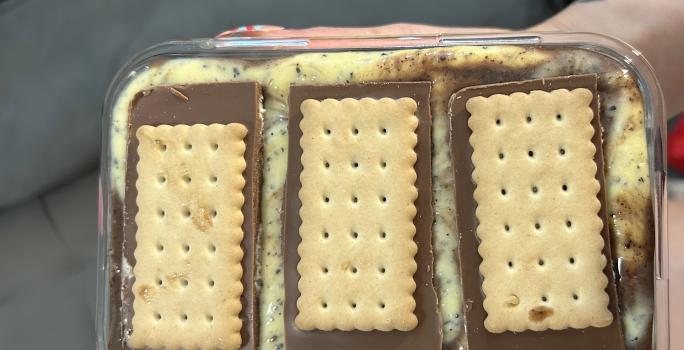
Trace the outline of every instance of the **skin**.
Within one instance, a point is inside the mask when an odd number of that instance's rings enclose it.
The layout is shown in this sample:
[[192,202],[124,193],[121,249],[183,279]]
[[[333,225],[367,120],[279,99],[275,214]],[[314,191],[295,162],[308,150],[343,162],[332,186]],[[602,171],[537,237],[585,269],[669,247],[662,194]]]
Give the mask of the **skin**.
[[[666,106],[666,116],[672,116],[684,110],[684,70],[680,67],[684,59],[684,47],[681,36],[684,31],[684,0],[601,0],[595,1],[576,2],[542,23],[528,28],[530,32],[550,31],[591,32],[603,34],[617,38],[628,43],[643,54],[653,66],[662,88]],[[511,32],[505,29],[481,27],[477,28],[431,26],[418,24],[398,23],[383,26],[356,28],[328,27],[316,27],[304,29],[280,29],[280,27],[267,26],[262,32],[249,32],[250,36],[267,35],[271,37],[314,36],[336,36],[385,35],[389,36],[444,33],[470,34]],[[240,35],[239,32],[225,32],[219,36]],[[320,43],[319,47],[334,46],[339,43]]]

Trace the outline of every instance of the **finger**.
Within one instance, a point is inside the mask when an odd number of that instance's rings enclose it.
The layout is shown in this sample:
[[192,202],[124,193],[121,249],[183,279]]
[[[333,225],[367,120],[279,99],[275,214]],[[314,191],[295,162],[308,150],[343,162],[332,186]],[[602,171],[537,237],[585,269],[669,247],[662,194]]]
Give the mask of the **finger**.
[[390,36],[413,35],[460,34],[491,33],[505,32],[506,30],[498,28],[486,27],[453,27],[437,26],[408,23],[395,23],[373,27],[329,27],[323,26],[300,29],[284,29],[278,26],[266,25],[245,26],[232,29],[219,34],[217,37],[237,36],[260,37],[266,36],[278,38],[291,37],[311,37],[315,36],[336,37],[371,36]]
[[247,30],[237,31],[233,30],[222,33],[216,37],[249,37],[256,38],[260,37],[277,38],[313,38],[317,40],[309,42],[308,48],[338,48],[390,46],[407,46],[407,40],[399,39],[393,37],[426,35],[426,38],[414,38],[410,43],[414,45],[422,45],[436,44],[435,40],[437,35],[454,35],[507,32],[505,30],[497,28],[449,27],[407,23],[396,23],[375,27],[316,27],[301,29],[282,29],[272,26],[257,26],[261,28],[269,28],[265,30]]
[[268,33],[268,35],[285,36],[378,36],[424,35],[445,34],[467,34],[488,32],[492,33],[505,31],[497,28],[450,27],[438,26],[408,23],[396,23],[374,27],[316,27],[301,29],[287,29]]

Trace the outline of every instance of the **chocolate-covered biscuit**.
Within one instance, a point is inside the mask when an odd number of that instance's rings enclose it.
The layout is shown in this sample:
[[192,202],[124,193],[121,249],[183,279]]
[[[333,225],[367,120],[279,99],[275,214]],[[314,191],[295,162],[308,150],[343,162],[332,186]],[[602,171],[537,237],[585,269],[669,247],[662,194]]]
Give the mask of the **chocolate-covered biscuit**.
[[[612,267],[610,238],[606,218],[605,192],[602,147],[598,108],[597,80],[595,74],[469,87],[461,90],[451,97],[449,113],[451,126],[452,155],[456,188],[456,203],[460,236],[460,252],[464,297],[468,305],[465,313],[466,331],[469,348],[474,350],[497,349],[624,349],[622,331],[617,303],[614,273]],[[537,90],[549,92],[560,89],[572,89],[583,88],[591,92],[592,96],[589,106],[594,115],[591,121],[593,132],[591,140],[596,150],[593,159],[597,167],[596,179],[600,185],[597,197],[600,202],[598,216],[603,222],[601,233],[603,253],[607,260],[602,272],[609,279],[605,291],[608,296],[608,309],[612,315],[612,320],[603,316],[601,321],[572,320],[572,315],[567,315],[569,324],[583,324],[585,328],[579,329],[563,327],[561,322],[548,322],[553,315],[552,301],[544,294],[533,302],[542,306],[532,308],[529,314],[530,330],[515,332],[498,328],[496,333],[486,327],[486,313],[484,303],[481,253],[490,250],[491,244],[485,251],[480,245],[479,235],[486,231],[478,230],[480,223],[476,214],[477,203],[474,198],[475,184],[473,178],[474,162],[473,157],[472,133],[468,123],[471,115],[466,105],[471,98],[480,96],[509,95],[516,93],[529,93]],[[552,263],[565,264],[570,268],[579,263],[573,256],[551,256],[532,261],[519,261],[522,269],[540,269]],[[498,162],[526,158],[532,159],[536,155],[532,149],[525,149],[522,156],[501,150],[492,154]],[[539,196],[545,190],[556,191],[562,195],[569,188],[560,182],[557,187],[547,189],[531,184],[523,190],[531,196]],[[558,233],[561,225],[565,239],[570,239],[572,220],[549,223],[551,231],[545,234],[550,235]],[[521,229],[535,234],[542,234],[542,222],[533,222]],[[523,301],[516,296],[511,296],[506,305],[514,311]],[[562,296],[571,303],[581,302],[579,293],[568,292]],[[506,235],[519,228],[505,222],[501,224],[501,234]],[[531,127],[535,115],[521,116],[521,127]],[[573,118],[573,115],[554,114],[550,117],[553,123],[560,123],[565,118]],[[552,149],[554,157],[567,157],[568,150],[562,147]],[[519,267],[512,257],[506,266],[505,262],[500,266],[510,272]],[[491,122],[501,129],[507,121],[502,117]],[[501,187],[501,197],[511,196],[511,188]],[[497,291],[490,283],[487,287],[491,291]],[[549,206],[558,206],[560,202],[553,202]],[[544,178],[538,178],[539,183],[544,183]],[[549,246],[548,251],[559,249]],[[557,330],[547,329],[547,321],[549,326]],[[496,176],[490,173],[482,176]],[[515,198],[529,198],[524,195]],[[491,271],[491,265],[484,270]],[[572,166],[566,170],[572,172]],[[526,215],[522,211],[517,215]],[[478,211],[478,216],[485,213]]]
[[[284,208],[284,233],[285,309],[285,344],[288,349],[352,349],[356,350],[375,349],[439,349],[442,343],[440,319],[436,294],[433,284],[433,259],[431,246],[432,206],[431,167],[431,120],[429,106],[429,98],[431,85],[428,81],[407,83],[386,83],[340,86],[291,86],[290,96],[288,172]],[[301,258],[297,250],[301,243],[300,228],[302,221],[300,214],[302,203],[298,194],[302,186],[300,175],[303,169],[301,139],[303,135],[300,125],[303,115],[301,108],[302,102],[309,99],[321,101],[328,99],[342,100],[346,98],[361,99],[365,98],[380,99],[384,98],[399,99],[405,97],[412,99],[417,105],[416,116],[419,122],[416,129],[417,143],[414,150],[417,155],[414,169],[417,176],[415,183],[418,195],[415,201],[416,214],[413,220],[416,231],[413,239],[418,249],[414,259],[418,269],[413,276],[416,286],[413,296],[416,304],[414,312],[417,318],[417,324],[414,329],[385,331],[373,330],[299,330],[294,322],[298,313],[297,302],[300,296],[298,285],[301,276],[296,268]],[[350,129],[350,135],[354,133],[354,129]],[[376,166],[383,166],[381,161]],[[381,127],[377,132],[383,132]]]
[[[260,165],[262,124],[261,113],[261,93],[258,84],[253,82],[225,83],[169,86],[161,86],[139,92],[131,105],[129,127],[132,135],[141,126],[215,124],[240,124],[246,128],[244,159],[246,167],[243,173],[245,183],[242,193],[244,197],[242,230],[244,234],[241,244],[243,255],[241,264],[243,292],[240,301],[242,305],[239,315],[242,325],[240,329],[241,349],[255,349],[258,343],[258,327],[255,284],[255,251],[259,220],[259,192],[261,169]],[[136,261],[135,257],[137,225],[135,219],[138,209],[136,201],[137,195],[136,182],[139,177],[135,167],[138,162],[138,138],[131,137],[127,146],[126,190],[124,199],[123,248],[123,256],[130,266],[135,267]],[[131,331],[134,293],[131,289],[134,282],[134,278],[122,278],[122,329],[118,330],[122,335],[120,343],[112,344],[119,348],[129,349],[126,339]],[[201,213],[208,214],[195,217],[190,214],[191,218],[200,223],[201,231],[208,230],[213,212],[200,208]],[[191,276],[184,280],[180,280],[182,285],[191,286]],[[220,321],[209,313],[205,322]],[[221,247],[209,245],[205,248],[210,252]],[[190,252],[191,247],[183,246],[187,253],[201,254],[203,252]],[[221,181],[209,176],[206,181]],[[162,288],[165,279],[170,277],[162,277]],[[211,284],[213,280],[202,281]],[[216,142],[212,147],[220,147]]]

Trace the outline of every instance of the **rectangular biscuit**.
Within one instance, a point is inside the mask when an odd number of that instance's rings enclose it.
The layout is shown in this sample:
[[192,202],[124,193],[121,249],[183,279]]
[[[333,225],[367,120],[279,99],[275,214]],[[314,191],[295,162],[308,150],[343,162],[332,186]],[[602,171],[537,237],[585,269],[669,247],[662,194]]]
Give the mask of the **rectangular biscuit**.
[[239,317],[243,287],[241,281],[243,252],[240,246],[244,234],[242,230],[244,197],[242,193],[245,183],[243,172],[246,167],[244,154],[247,129],[243,124],[233,123],[228,125],[214,124],[210,125],[142,126],[137,131],[139,161],[137,165],[138,212],[135,219],[137,225],[134,273],[135,277],[132,328],[129,344],[136,348],[207,348],[238,349],[242,342],[240,334],[242,323]]
[[576,348],[578,339],[588,348],[622,349],[622,338],[616,303],[614,278],[611,266],[608,228],[605,219],[601,130],[598,122],[596,76],[578,76],[466,88],[453,95],[449,106],[452,125],[452,154],[455,170],[459,228],[462,233],[461,253],[465,299],[473,300],[472,308],[466,311],[466,326],[469,345],[474,349],[493,347],[500,349],[561,349]]
[[351,86],[292,86],[290,94],[289,154],[285,202],[284,237],[286,304],[285,315],[286,347],[296,349],[338,348],[342,349],[413,348],[439,349],[442,344],[435,289],[432,285],[431,219],[429,83],[384,83]]
[[476,232],[480,240],[479,252],[483,259],[480,269],[483,276],[484,307],[487,312],[485,327],[492,332],[577,328],[604,327],[612,322],[612,315],[608,309],[608,296],[605,289],[609,281],[602,270],[606,263],[601,235],[603,221],[597,216],[601,204],[597,198],[599,184],[595,177],[597,168],[593,158],[597,148],[590,141],[595,131],[590,122],[594,116],[589,105],[593,97],[587,88],[578,88],[573,90],[559,89],[548,92],[537,90],[526,93],[518,92],[508,95],[479,96],[468,99],[466,109],[470,114],[472,157],[474,169],[472,176],[475,184],[474,198],[478,206],[476,213],[479,223]]
[[255,252],[258,224],[262,119],[260,114],[261,96],[258,84],[251,82],[152,87],[137,94],[131,105],[131,136],[129,140],[124,205],[124,261],[132,266],[132,278],[125,278],[122,294],[122,347],[126,349],[159,348],[175,349],[186,348],[255,349],[258,337],[255,303]]
[[343,100],[328,99],[321,101],[309,99],[300,104],[303,118],[300,124],[303,170],[300,176],[302,185],[299,195],[302,205],[300,212],[302,223],[299,231],[302,241],[297,250],[301,259],[298,265],[300,297],[297,301],[299,312],[295,319],[296,326],[303,330],[319,329],[324,330],[410,330],[416,327],[413,275],[417,267],[413,258],[417,250],[413,237],[415,233],[413,221],[416,211],[414,203],[418,193],[414,185],[416,174],[414,169],[417,119],[414,114],[417,107],[416,102],[411,98],[355,99],[348,98]]

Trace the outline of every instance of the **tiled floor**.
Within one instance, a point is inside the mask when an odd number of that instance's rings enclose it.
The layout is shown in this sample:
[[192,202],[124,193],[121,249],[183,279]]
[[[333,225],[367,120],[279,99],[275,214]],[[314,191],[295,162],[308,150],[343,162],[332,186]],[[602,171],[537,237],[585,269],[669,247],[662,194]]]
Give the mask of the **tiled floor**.
[[[94,330],[95,270],[97,197],[97,176],[93,173],[65,187],[0,214],[0,349],[67,349],[74,350],[94,348]],[[669,205],[670,237],[671,321],[672,339],[671,350],[684,349],[684,304],[677,302],[675,296],[684,294],[684,201],[671,201]]]

